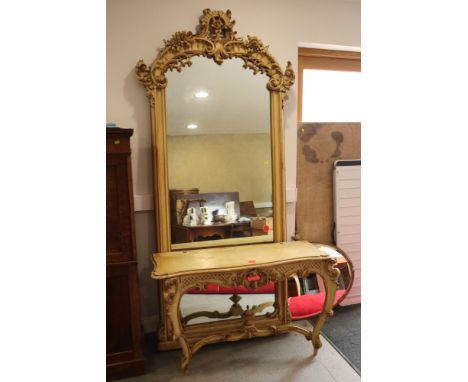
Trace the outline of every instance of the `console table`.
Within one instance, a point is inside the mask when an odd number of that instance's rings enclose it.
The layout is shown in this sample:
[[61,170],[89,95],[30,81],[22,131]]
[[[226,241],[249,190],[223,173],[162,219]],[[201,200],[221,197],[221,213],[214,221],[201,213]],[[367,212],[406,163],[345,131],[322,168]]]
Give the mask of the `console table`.
[[[326,319],[333,314],[332,308],[340,272],[335,266],[337,259],[320,250],[313,244],[303,241],[278,243],[247,245],[241,246],[161,253],[154,254],[152,258],[154,267],[151,277],[162,281],[162,301],[167,315],[166,320],[172,334],[172,340],[178,341],[182,350],[181,368],[186,371],[194,354],[206,344],[227,341],[236,341],[241,339],[278,334],[294,331],[304,335],[307,340],[311,340],[315,356],[321,345],[319,337],[320,331]],[[191,288],[206,289],[208,284],[218,284],[228,287],[243,286],[252,289],[256,289],[271,282],[277,283],[275,302],[275,312],[265,318],[256,316],[254,307],[245,310],[240,319],[217,323],[216,328],[211,334],[202,338],[188,335],[188,327],[181,322],[179,305],[183,294]],[[287,302],[287,279],[291,276],[307,277],[311,273],[317,273],[323,278],[326,294],[324,307],[312,331],[293,324],[289,312]],[[232,326],[233,321],[240,321],[240,325]]]

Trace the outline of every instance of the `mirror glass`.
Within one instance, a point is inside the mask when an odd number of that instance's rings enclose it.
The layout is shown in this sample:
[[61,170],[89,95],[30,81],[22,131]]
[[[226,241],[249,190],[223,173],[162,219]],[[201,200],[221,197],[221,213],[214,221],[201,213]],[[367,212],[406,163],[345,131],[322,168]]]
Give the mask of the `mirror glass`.
[[250,310],[256,317],[274,312],[275,291],[275,284],[271,283],[254,290],[248,289],[243,287],[233,288],[224,287],[217,284],[209,284],[205,291],[201,291],[194,289],[183,295],[180,303],[181,319],[182,324],[189,325],[225,320],[239,319],[246,310]]
[[272,178],[269,92],[266,87],[268,77],[243,68],[243,61],[239,59],[226,60],[220,65],[205,57],[193,57],[191,66],[183,68],[181,72],[166,72],[168,83],[166,91],[168,166],[172,249],[203,247],[273,241]]

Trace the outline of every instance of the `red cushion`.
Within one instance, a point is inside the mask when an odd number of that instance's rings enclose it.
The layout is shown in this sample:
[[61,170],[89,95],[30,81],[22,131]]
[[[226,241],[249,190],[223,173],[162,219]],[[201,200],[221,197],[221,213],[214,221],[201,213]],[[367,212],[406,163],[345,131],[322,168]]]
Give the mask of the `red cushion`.
[[[288,298],[288,303],[291,316],[293,320],[305,318],[320,314],[323,308],[325,297],[325,293],[321,292],[323,293],[310,294]],[[337,290],[334,301],[334,305],[342,296],[345,292],[345,290]]]

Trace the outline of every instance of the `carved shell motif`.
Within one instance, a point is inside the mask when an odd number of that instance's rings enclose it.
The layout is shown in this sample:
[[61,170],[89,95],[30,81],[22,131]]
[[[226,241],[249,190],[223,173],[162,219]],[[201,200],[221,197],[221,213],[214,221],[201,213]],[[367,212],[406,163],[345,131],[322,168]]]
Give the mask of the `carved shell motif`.
[[183,68],[192,64],[191,57],[196,56],[202,56],[210,58],[220,65],[226,59],[239,58],[244,61],[244,68],[252,70],[255,74],[260,73],[265,74],[270,78],[267,87],[270,91],[278,91],[284,93],[294,84],[295,78],[291,63],[287,62],[287,67],[284,74],[281,70],[280,66],[268,51],[268,47],[258,37],[248,36],[244,39],[236,37],[237,32],[233,30],[236,21],[231,20],[231,11],[214,11],[206,8],[200,17],[197,32],[181,31],[177,32],[168,40],[164,40],[164,46],[150,67],[140,59],[135,68],[137,78],[146,89],[149,97],[155,88],[161,89],[167,87],[167,80],[165,73],[169,70],[176,70],[180,72]]

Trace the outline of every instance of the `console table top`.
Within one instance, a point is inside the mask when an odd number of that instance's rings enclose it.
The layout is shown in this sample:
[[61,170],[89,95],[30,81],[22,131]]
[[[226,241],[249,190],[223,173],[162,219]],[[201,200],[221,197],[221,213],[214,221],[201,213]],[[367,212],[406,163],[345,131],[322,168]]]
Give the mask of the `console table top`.
[[182,275],[214,271],[224,271],[234,269],[251,268],[268,265],[286,263],[308,259],[323,259],[331,257],[317,248],[315,245],[305,241],[294,241],[290,242],[263,244],[258,244],[228,247],[224,247],[161,253],[157,253],[152,255],[154,269],[151,275],[153,279],[164,279]]

